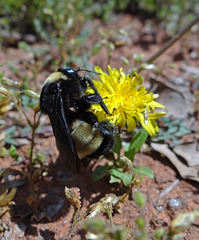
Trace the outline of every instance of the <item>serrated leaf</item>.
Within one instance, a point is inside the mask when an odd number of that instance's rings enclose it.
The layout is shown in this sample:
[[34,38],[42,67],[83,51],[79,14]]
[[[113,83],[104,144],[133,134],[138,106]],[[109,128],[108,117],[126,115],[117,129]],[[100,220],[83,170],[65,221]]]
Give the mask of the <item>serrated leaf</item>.
[[154,174],[152,170],[150,168],[143,166],[138,166],[134,168],[135,173],[138,173],[136,174],[147,176],[151,178],[154,178]]
[[67,199],[71,202],[75,210],[76,209],[80,209],[81,205],[81,202],[80,189],[76,187],[72,187],[72,188],[65,187],[65,195]]
[[178,131],[178,126],[173,126],[169,128],[167,132],[170,134],[174,133]]
[[176,137],[181,137],[187,134],[191,133],[192,132],[183,125],[180,125],[178,130],[175,134]]

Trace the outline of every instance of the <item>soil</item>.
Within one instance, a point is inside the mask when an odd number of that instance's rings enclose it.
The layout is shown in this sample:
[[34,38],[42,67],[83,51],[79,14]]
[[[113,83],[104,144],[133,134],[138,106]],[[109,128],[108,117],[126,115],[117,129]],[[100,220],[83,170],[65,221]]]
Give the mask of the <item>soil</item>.
[[[45,161],[49,163],[48,170],[48,174],[45,178],[40,175],[34,183],[34,191],[32,191],[31,184],[26,181],[23,185],[17,188],[17,192],[14,199],[15,205],[11,206],[10,209],[1,219],[4,229],[0,234],[0,239],[19,239],[28,240],[35,239],[56,240],[67,239],[67,236],[73,214],[73,208],[64,195],[64,187],[79,187],[82,205],[81,210],[82,215],[90,205],[97,202],[107,194],[115,194],[120,197],[126,191],[117,184],[110,184],[106,178],[93,182],[92,177],[92,171],[93,167],[103,163],[103,160],[93,161],[87,166],[83,166],[78,174],[68,172],[64,167],[62,163],[57,160],[58,154],[49,121],[46,116],[42,116],[41,120],[41,124],[45,125],[43,132],[36,133],[35,144],[35,152],[45,154]],[[140,166],[146,166],[153,170],[155,177],[154,179],[144,177],[140,186],[135,187],[146,196],[147,201],[144,214],[149,234],[153,232],[158,228],[167,228],[174,217],[183,212],[191,211],[198,208],[199,200],[199,183],[182,179],[175,168],[164,156],[157,153],[151,149],[146,153],[140,153],[136,155],[135,165]],[[129,66],[133,66],[133,54],[145,54],[146,59],[163,46],[163,45],[169,38],[166,33],[151,21],[129,15],[116,15],[109,24],[103,24],[98,20],[93,21],[93,28],[88,41],[84,47],[89,50],[89,46],[93,45],[100,37],[96,29],[100,28],[108,32],[112,29],[117,31],[120,27],[129,34],[124,40],[124,45],[119,46],[113,51],[110,63],[111,67],[124,68],[124,71],[128,71],[129,67],[121,63],[121,55],[127,58],[131,61]],[[182,74],[180,68],[182,64],[192,66],[197,66],[199,57],[192,59],[190,53],[193,49],[199,54],[199,50],[198,46],[194,45],[194,41],[199,43],[199,38],[192,30],[176,43],[156,61],[159,67],[162,68],[162,75],[167,77],[178,76]],[[26,73],[30,77],[34,77],[28,67],[24,63],[30,61],[32,55],[25,53],[22,49],[3,46],[1,50],[1,63],[5,76],[17,80],[21,80],[11,70],[6,63],[9,61],[22,72]],[[113,212],[113,221],[115,225],[122,225],[131,228],[135,228],[135,220],[140,214],[140,210],[136,205],[131,195],[128,200],[125,201],[121,213]],[[27,160],[19,164],[9,156],[0,158],[0,168],[9,167],[25,171]],[[105,46],[97,55],[90,57],[89,63],[100,66],[106,72],[107,62],[104,57],[107,55]],[[199,233],[199,221],[186,231],[182,239],[192,240],[198,239]],[[34,90],[39,92],[45,79],[49,72],[41,71],[30,85],[34,86]],[[11,111],[7,114],[9,121],[23,122],[26,127],[25,120],[15,111]],[[85,234],[79,224],[74,231],[72,239],[76,240],[81,239],[85,239]],[[30,145],[22,144],[16,148],[18,155],[28,158],[27,151]],[[159,194],[174,182],[177,184],[166,194],[161,198],[158,199]],[[179,204],[175,207],[170,206],[170,199],[177,199]],[[147,72],[143,72],[146,83],[150,80]],[[31,137],[30,133],[22,138],[27,138],[29,142]],[[109,222],[106,213],[100,215]],[[37,43],[34,45],[40,45],[44,43]],[[32,113],[28,111],[27,114],[31,115]],[[190,81],[190,85],[194,83]]]

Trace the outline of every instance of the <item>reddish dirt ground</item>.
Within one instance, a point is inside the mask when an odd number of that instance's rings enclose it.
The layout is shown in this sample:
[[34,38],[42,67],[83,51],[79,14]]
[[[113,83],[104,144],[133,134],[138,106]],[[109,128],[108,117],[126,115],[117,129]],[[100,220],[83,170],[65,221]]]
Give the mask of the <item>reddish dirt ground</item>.
[[[36,135],[35,144],[35,152],[41,153],[45,154],[47,161],[51,162],[48,177],[40,178],[35,181],[35,195],[30,198],[30,185],[27,183],[17,189],[17,193],[14,199],[15,205],[11,207],[11,211],[4,215],[1,221],[6,227],[5,231],[0,234],[0,239],[35,239],[56,240],[66,239],[71,220],[73,213],[73,208],[64,196],[64,187],[79,187],[82,201],[82,206],[81,213],[85,212],[89,205],[98,201],[107,194],[113,193],[120,197],[125,191],[115,184],[109,184],[107,178],[93,183],[91,169],[83,166],[79,174],[69,173],[65,171],[61,163],[56,162],[58,154],[52,132],[48,129],[45,133]],[[146,196],[147,201],[144,213],[148,231],[151,233],[156,229],[161,227],[166,228],[174,217],[183,212],[191,211],[198,208],[199,200],[199,184],[196,182],[183,180],[167,158],[151,150],[147,154],[141,153],[136,155],[135,165],[147,166],[153,170],[155,175],[155,179],[144,178],[140,187],[135,187]],[[113,52],[110,64],[113,67],[121,67],[121,55],[130,59],[130,66],[133,65],[132,55],[135,53],[144,53],[146,58],[150,56],[162,46],[166,40],[166,34],[154,26],[152,35],[143,33],[146,26],[142,19],[136,18],[129,15],[119,15],[111,24],[103,25],[98,21],[93,22],[95,29],[102,28],[106,30],[122,28],[129,33],[127,43],[117,48]],[[197,67],[198,59],[191,59],[189,54],[190,48],[190,39],[196,39],[195,33],[189,33],[179,41],[156,61],[161,68],[166,61],[162,74],[169,76],[178,76],[181,74],[180,67],[182,63]],[[1,64],[4,64],[3,69],[6,77],[17,79],[6,65],[6,61],[10,61],[17,67],[31,76],[31,71],[26,69],[22,63],[29,59],[29,55],[20,49],[3,47],[1,51]],[[121,213],[113,213],[113,221],[115,225],[123,225],[132,228],[135,226],[135,219],[140,215],[140,210],[130,196],[129,200],[125,202]],[[96,55],[90,58],[91,63],[99,66],[105,71],[107,63],[103,56],[107,56],[105,47]],[[199,223],[197,223],[186,231],[186,235],[182,239],[192,240],[198,239],[199,231]],[[14,167],[18,169],[24,168],[24,165],[17,165],[15,161],[10,157],[0,158],[0,167]],[[61,208],[53,215],[51,219],[47,216],[40,214],[50,205],[60,203]],[[37,91],[39,92],[47,74],[43,72],[37,76],[33,85],[37,84]],[[168,194],[156,201],[157,198],[163,190],[177,180],[175,179],[179,179],[178,183]],[[73,240],[85,239],[84,234],[79,225],[74,231]],[[93,30],[88,43],[84,46],[89,49],[89,45],[95,43],[99,37],[97,30]],[[180,201],[180,206],[176,209],[169,207],[169,200],[177,197]],[[18,155],[27,155],[29,144],[18,148]],[[49,122],[47,116],[42,116],[41,123],[47,126]],[[149,81],[147,73],[144,73],[146,82]],[[32,200],[31,208],[27,202]],[[124,71],[128,71],[128,67],[124,66]],[[173,63],[176,68],[169,68]],[[106,214],[101,217],[107,219]]]

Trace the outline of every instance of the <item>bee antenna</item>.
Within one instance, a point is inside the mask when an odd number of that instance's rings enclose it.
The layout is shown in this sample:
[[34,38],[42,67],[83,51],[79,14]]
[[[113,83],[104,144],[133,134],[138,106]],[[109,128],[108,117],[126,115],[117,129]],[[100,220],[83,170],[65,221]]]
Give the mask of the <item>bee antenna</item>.
[[82,68],[78,68],[76,71],[76,72],[80,71],[84,71],[96,74],[101,75],[101,73],[94,71]]

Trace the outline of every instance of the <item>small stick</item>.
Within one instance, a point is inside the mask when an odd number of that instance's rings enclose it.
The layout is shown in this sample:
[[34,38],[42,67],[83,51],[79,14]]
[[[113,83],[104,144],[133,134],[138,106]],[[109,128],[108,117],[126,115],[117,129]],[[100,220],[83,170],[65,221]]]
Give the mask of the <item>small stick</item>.
[[173,190],[173,188],[181,181],[178,179],[177,178],[174,182],[163,190],[156,199],[154,203],[154,205],[155,207],[157,202],[160,198],[164,198],[167,194]]
[[195,25],[198,21],[199,23],[199,14],[197,15],[196,15],[194,19],[191,22],[172,38],[160,49],[154,54],[146,60],[146,63],[151,63],[156,59],[170,47],[177,41],[187,32],[191,29],[191,27]]

